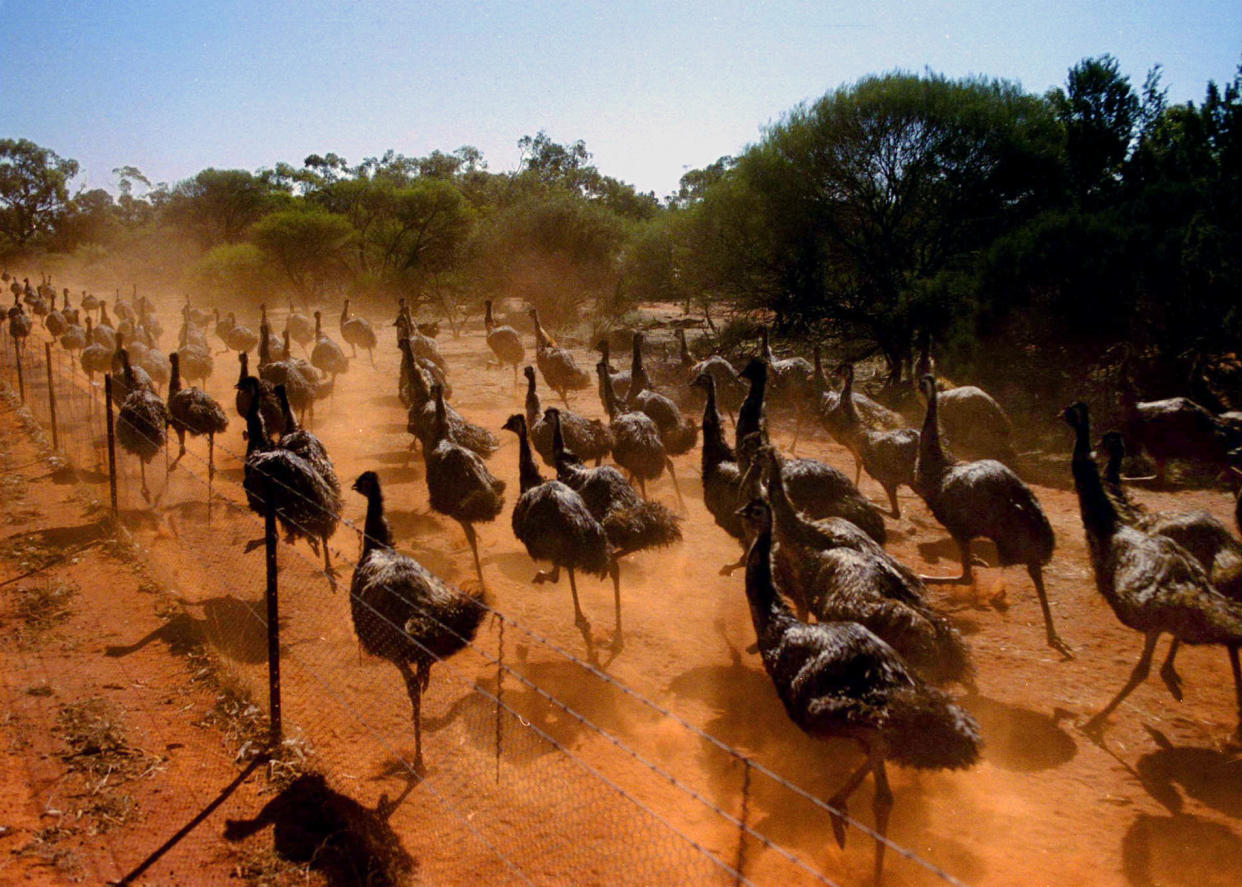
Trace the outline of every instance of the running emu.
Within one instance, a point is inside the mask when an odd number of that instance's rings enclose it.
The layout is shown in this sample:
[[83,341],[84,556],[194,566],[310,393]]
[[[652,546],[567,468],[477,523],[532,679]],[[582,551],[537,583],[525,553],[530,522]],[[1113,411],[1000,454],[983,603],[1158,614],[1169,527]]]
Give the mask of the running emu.
[[139,457],[142,482],[141,492],[144,499],[149,502],[150,496],[145,476],[145,467],[165,445],[167,427],[170,421],[170,416],[163,400],[150,389],[133,384],[132,370],[128,363],[128,356],[122,351],[123,361],[129,374],[132,388],[121,405],[116,425],[116,439],[125,450]]
[[421,695],[428,687],[432,665],[456,653],[472,642],[486,610],[482,591],[472,596],[443,581],[410,557],[397,553],[393,548],[390,529],[385,518],[379,478],[372,470],[359,475],[352,488],[368,499],[362,553],[351,582],[350,609],[355,632],[366,653],[389,660],[401,673],[412,705],[416,745],[415,770],[421,775],[424,771],[421,743]]
[[503,509],[505,484],[489,472],[481,456],[454,441],[451,435],[441,387],[437,385],[432,390],[435,406],[435,431],[424,451],[427,483],[431,507],[436,511],[452,518],[460,524],[473,553],[475,567],[480,583],[484,582],[473,523],[493,521]]
[[533,582],[558,582],[561,566],[567,569],[575,613],[575,622],[590,649],[590,622],[580,608],[574,572],[581,570],[599,577],[611,575],[613,580],[616,615],[616,631],[614,644],[619,645],[621,637],[619,570],[612,556],[604,528],[592,515],[580,494],[558,480],[545,481],[540,474],[529,443],[525,418],[520,413],[509,416],[503,428],[515,433],[519,440],[520,495],[512,515],[512,526],[515,536],[524,544],[532,560],[552,562],[551,572],[537,571]]
[[170,473],[186,453],[185,436],[187,432],[195,437],[206,435],[208,439],[209,467],[209,476],[214,476],[214,435],[226,431],[228,424],[228,419],[222,407],[199,387],[181,387],[180,356],[176,351],[169,354],[171,370],[168,392],[167,405],[171,425],[179,438],[179,453],[169,468]]
[[[286,541],[290,544],[304,537],[317,555],[322,543],[325,572],[331,588],[335,590],[335,572],[331,566],[328,539],[335,533],[342,504],[340,496],[307,460],[278,444],[271,444],[267,437],[258,389],[258,377],[248,376],[237,384],[247,387],[251,396],[247,416],[247,448],[243,484],[250,510],[265,516],[267,500],[275,504],[275,515],[286,535]],[[261,537],[247,543],[244,551],[249,552],[265,544]]]
[[525,358],[525,350],[520,337],[516,330],[510,326],[496,324],[493,318],[493,302],[489,298],[485,303],[485,327],[487,344],[497,359],[498,366],[502,367],[507,364],[512,364],[514,375],[514,386],[518,384],[518,367]]
[[1042,567],[1050,561],[1055,543],[1052,527],[1033,493],[1008,467],[996,460],[958,461],[941,446],[937,410],[937,387],[933,376],[925,375],[919,384],[927,400],[927,411],[920,438],[915,474],[915,488],[935,517],[948,531],[960,552],[963,573],[958,577],[920,577],[928,584],[969,584],[972,580],[971,541],[980,536],[993,540],[997,548],[1001,566],[1020,564],[1025,566],[1034,584],[1044,616],[1047,643],[1069,660],[1073,653],[1055,630],[1042,576]]
[[877,842],[874,863],[874,881],[881,883],[888,818],[894,801],[886,773],[886,761],[921,769],[962,769],[976,762],[982,741],[976,721],[942,692],[923,683],[890,646],[857,622],[828,622],[809,625],[798,621],[776,590],[771,572],[772,514],[768,505],[756,498],[740,511],[755,536],[747,556],[745,588],[764,666],[791,720],[809,735],[821,738],[850,738],[861,744],[867,759],[828,802],[833,811],[832,824],[837,842],[844,847],[846,802],[870,771],[874,777],[875,792],[873,805]]
[[[1071,466],[1097,588],[1123,624],[1145,634],[1144,648],[1127,682],[1113,699],[1083,726],[1086,731],[1099,734],[1106,718],[1148,675],[1158,637],[1166,631],[1183,644],[1223,644],[1227,649],[1235,685],[1240,720],[1235,735],[1242,738],[1242,670],[1239,665],[1239,647],[1242,643],[1242,605],[1217,592],[1201,564],[1179,544],[1162,535],[1149,533],[1126,523],[1107,494],[1090,453],[1088,407],[1079,401],[1064,410],[1064,418],[1076,434]],[[1180,683],[1169,679],[1162,668],[1162,676],[1175,698],[1180,698]]]

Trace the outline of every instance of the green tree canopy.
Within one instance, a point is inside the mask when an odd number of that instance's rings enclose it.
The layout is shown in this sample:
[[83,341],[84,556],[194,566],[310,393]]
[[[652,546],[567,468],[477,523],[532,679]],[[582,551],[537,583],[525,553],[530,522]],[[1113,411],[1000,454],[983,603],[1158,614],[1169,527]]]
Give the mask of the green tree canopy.
[[343,253],[354,232],[348,220],[342,216],[311,207],[300,207],[269,213],[249,229],[249,238],[266,253],[306,301],[321,293],[327,281],[344,273]]
[[191,179],[178,183],[172,191],[165,209],[165,218],[188,231],[205,248],[221,243],[232,243],[241,240],[247,228],[261,217],[264,212],[276,206],[275,193],[269,182],[244,170],[219,170],[209,167]]
[[79,166],[76,160],[62,158],[53,151],[26,139],[1,139],[0,144],[0,241],[19,246],[24,245],[37,235],[51,232],[67,208],[69,181],[78,174]]
[[[867,78],[794,110],[740,158],[734,170],[707,188],[697,216],[706,227],[732,237],[732,275],[774,310],[783,323],[825,321],[839,337],[879,350],[899,374],[918,329],[942,330],[959,308],[962,297],[961,275],[968,272],[977,250],[1031,212],[1058,182],[1060,131],[1046,103],[1003,81],[892,74]],[[743,225],[717,214],[735,215],[741,209],[749,217]],[[724,200],[709,199],[713,192],[723,192]]]

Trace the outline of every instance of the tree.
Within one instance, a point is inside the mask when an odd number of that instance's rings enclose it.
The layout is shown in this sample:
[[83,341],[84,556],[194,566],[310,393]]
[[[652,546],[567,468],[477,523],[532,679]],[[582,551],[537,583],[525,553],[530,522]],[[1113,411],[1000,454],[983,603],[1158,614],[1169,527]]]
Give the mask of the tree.
[[62,158],[53,151],[39,146],[28,139],[2,139],[0,143],[0,233],[4,240],[19,246],[24,245],[37,235],[50,233],[65,212],[68,199],[68,183],[78,172],[79,166],[76,160]]
[[532,196],[505,208],[488,219],[471,243],[472,262],[481,288],[499,298],[511,295],[537,307],[549,327],[576,320],[579,308],[586,302],[606,305],[617,284],[617,260],[626,235],[623,220],[606,208],[560,191],[547,197]]
[[221,244],[206,252],[193,266],[189,278],[197,294],[216,300],[222,295],[228,297],[264,291],[274,281],[269,258],[258,246],[251,243]]
[[277,203],[276,195],[270,183],[244,170],[218,170],[210,168],[198,173],[194,178],[181,182],[173,189],[165,209],[166,217],[191,233],[204,248],[221,243],[232,243],[241,240],[247,228]]
[[135,197],[133,193],[135,183],[143,184],[149,193],[152,189],[152,183],[136,166],[126,165],[112,169],[112,174],[118,177],[118,189],[121,193],[117,201],[117,213],[120,220],[127,227],[135,227],[149,220],[153,214],[153,207],[149,201]]
[[266,253],[290,281],[306,303],[313,297],[322,293],[324,285],[334,274],[344,271],[342,258],[344,249],[355,233],[347,218],[318,209],[304,206],[270,213],[253,225],[249,232],[250,239]]
[[[735,257],[727,261],[749,295],[777,313],[780,324],[826,322],[839,338],[882,353],[893,377],[900,377],[918,331],[942,332],[962,307],[976,253],[1000,232],[1028,217],[1058,187],[1060,130],[1046,103],[1002,81],[893,74],[867,78],[792,111],[739,159],[735,168],[706,189],[696,216],[707,229],[731,233]],[[731,219],[739,206],[748,217],[743,224]],[[728,199],[710,199],[718,191]]]
[[1066,88],[1054,90],[1050,97],[1065,128],[1070,177],[1077,196],[1081,202],[1103,199],[1117,184],[1142,112],[1139,98],[1132,90],[1128,78],[1122,75],[1117,60],[1109,55],[1083,60],[1069,70]]

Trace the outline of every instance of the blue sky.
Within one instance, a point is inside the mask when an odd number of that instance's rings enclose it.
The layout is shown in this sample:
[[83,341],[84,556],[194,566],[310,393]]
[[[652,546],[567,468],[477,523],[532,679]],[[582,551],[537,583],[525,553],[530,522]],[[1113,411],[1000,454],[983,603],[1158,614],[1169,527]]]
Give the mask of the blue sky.
[[1011,79],[1035,93],[1063,83],[1067,68],[1084,57],[1112,53],[1138,88],[1148,68],[1159,62],[1172,100],[1201,100],[1207,80],[1229,81],[1242,58],[1242,4],[1235,0],[1188,0],[1184,2],[911,0],[696,2],[364,2],[357,0],[142,2],[0,0],[0,137],[29,138],[83,164],[77,187],[114,187],[113,167],[135,164],[154,181],[176,182],[206,167],[251,169],[335,150],[353,163],[389,149],[413,156],[473,143],[496,172],[518,164],[517,139],[544,129],[555,142],[585,141],[601,171],[663,196],[674,190],[682,173],[739,151],[794,105],[873,72],[928,69],[951,76],[983,74]]

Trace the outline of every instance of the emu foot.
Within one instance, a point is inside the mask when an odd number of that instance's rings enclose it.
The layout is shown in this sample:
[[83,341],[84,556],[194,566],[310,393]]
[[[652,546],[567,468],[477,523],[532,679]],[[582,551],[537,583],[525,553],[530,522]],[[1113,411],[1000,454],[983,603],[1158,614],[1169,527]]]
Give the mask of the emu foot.
[[1057,635],[1054,633],[1047,635],[1047,644],[1062,655],[1066,660],[1070,660],[1074,659],[1072,648]]
[[1182,679],[1170,662],[1166,662],[1161,668],[1159,674],[1174,699],[1179,702],[1183,701]]
[[847,814],[846,805],[844,801],[836,802],[835,800],[830,803],[830,820],[833,833],[839,847],[844,849],[846,841],[846,832],[847,824],[845,818]]

